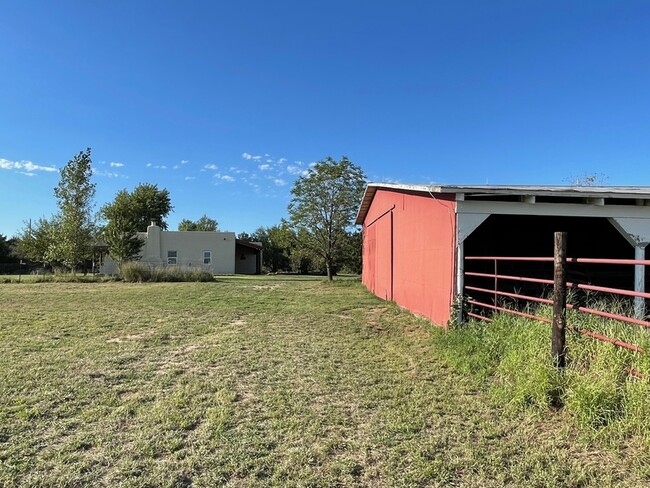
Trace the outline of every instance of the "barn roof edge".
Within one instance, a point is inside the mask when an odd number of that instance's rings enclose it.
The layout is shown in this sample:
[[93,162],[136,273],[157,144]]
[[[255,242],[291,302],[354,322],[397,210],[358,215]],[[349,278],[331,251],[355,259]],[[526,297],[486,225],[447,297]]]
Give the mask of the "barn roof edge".
[[433,194],[459,194],[479,196],[499,195],[516,196],[576,197],[589,198],[638,199],[650,200],[650,186],[567,186],[527,185],[452,185],[430,184],[413,184],[368,182],[355,220],[356,225],[362,225],[377,190],[383,189],[400,192],[411,192]]

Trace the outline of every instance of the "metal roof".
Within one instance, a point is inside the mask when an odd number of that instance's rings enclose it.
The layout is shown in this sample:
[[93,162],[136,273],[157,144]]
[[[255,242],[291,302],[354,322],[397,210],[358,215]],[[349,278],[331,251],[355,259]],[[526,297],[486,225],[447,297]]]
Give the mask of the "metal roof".
[[507,186],[493,185],[436,185],[385,183],[374,183],[370,182],[367,186],[354,223],[361,226],[368,211],[376,191],[382,189],[399,192],[409,192],[433,194],[461,194],[466,197],[497,196],[541,196],[546,197],[567,198],[632,199],[650,200],[650,186],[548,186],[514,185]]

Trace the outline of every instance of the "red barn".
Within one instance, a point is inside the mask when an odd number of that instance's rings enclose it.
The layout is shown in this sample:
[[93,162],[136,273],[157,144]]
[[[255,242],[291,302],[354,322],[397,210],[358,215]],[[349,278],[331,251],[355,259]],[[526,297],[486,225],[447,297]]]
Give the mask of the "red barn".
[[[464,279],[464,256],[551,256],[553,249],[553,232],[567,230],[570,234],[568,252],[570,256],[645,259],[645,247],[650,241],[650,187],[478,186],[448,186],[371,183],[367,186],[355,223],[362,226],[363,240],[363,282],[370,291],[440,325],[448,323],[454,296],[463,293]],[[641,291],[645,290],[645,268],[637,265],[629,276],[622,276],[629,287]]]

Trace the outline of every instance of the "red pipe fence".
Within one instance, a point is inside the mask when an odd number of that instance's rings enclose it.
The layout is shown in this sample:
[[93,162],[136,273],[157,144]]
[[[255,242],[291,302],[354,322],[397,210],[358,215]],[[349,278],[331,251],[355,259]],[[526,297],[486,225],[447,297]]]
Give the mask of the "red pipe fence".
[[[466,315],[473,318],[490,322],[493,320],[486,313],[501,312],[521,316],[542,322],[552,324],[552,355],[554,363],[559,369],[565,366],[565,332],[567,328],[574,332],[636,352],[644,352],[641,347],[600,333],[583,329],[575,325],[566,324],[566,309],[573,310],[583,313],[647,328],[650,328],[650,321],[646,320],[645,311],[645,300],[650,298],[650,293],[596,285],[574,281],[567,281],[568,265],[575,264],[634,266],[650,266],[650,260],[620,259],[566,258],[566,233],[556,232],[555,237],[555,253],[553,257],[466,256],[464,260],[492,263],[494,272],[478,271],[464,271],[465,277],[473,277],[485,281],[490,281],[490,285],[464,285],[464,292],[477,292],[485,297],[491,297],[492,303],[488,303],[487,299],[468,298],[465,302],[477,310],[468,310]],[[581,290],[625,297],[634,297],[636,305],[636,317],[591,308],[573,303],[566,303],[567,290]],[[534,276],[523,276],[521,270],[506,274],[499,274],[499,264],[504,262],[537,263],[553,263],[553,278]],[[546,298],[520,292],[500,290],[499,283],[515,282],[525,286],[528,284],[553,286],[553,298]],[[518,302],[547,304],[553,307],[552,320],[520,309],[504,306],[503,299],[513,299]]]

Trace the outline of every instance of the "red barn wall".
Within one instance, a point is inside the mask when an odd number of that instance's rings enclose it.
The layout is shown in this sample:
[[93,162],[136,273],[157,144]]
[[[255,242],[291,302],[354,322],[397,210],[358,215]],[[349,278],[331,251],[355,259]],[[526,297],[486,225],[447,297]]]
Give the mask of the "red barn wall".
[[414,194],[378,189],[364,221],[363,234],[363,266],[362,281],[368,289],[381,298],[394,301],[399,305],[417,314],[425,316],[437,324],[444,325],[448,321],[454,291],[455,253],[455,206],[454,195],[437,194],[435,199],[428,195]]

